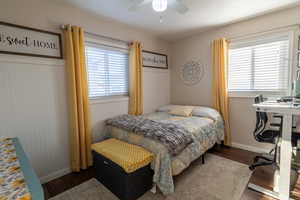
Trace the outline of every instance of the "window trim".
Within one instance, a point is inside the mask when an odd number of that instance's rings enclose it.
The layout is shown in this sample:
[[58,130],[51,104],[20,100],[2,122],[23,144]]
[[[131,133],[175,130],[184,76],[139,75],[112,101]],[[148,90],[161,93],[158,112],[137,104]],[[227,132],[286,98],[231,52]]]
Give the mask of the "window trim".
[[271,97],[275,97],[275,98],[277,97],[286,96],[287,94],[275,92],[269,91],[228,91],[228,97],[247,97],[251,98],[256,96],[260,94],[263,94],[264,96]]
[[[251,98],[254,97],[259,94],[264,94],[265,96],[272,97],[278,97],[286,95],[291,95],[292,93],[292,85],[294,66],[294,42],[295,30],[286,30],[281,32],[262,34],[256,35],[242,39],[235,40],[231,40],[229,46],[228,50],[228,54],[229,54],[229,50],[232,49],[241,48],[243,45],[248,44],[255,45],[263,42],[264,41],[270,41],[270,42],[276,38],[286,36],[288,36],[289,40],[289,48],[288,69],[288,88],[286,92],[270,91],[258,91],[260,90],[254,91],[229,91],[228,89],[228,97],[235,97],[240,98],[247,97]],[[229,69],[229,58],[227,62],[228,66],[228,71]],[[227,79],[227,83],[228,85],[228,81]]]
[[[112,49],[124,53],[128,54],[128,60],[129,58],[129,47],[127,43],[122,43],[118,41],[109,40],[105,38],[86,37],[85,40],[85,46],[89,46],[89,45],[93,47]],[[89,84],[88,87],[88,99],[91,105],[92,104],[97,104],[114,102],[127,101],[128,101],[129,97],[129,62],[128,65],[128,78],[127,93],[123,95],[116,95],[104,96],[90,97],[89,94]],[[88,67],[87,58],[86,60],[87,72],[87,77],[88,75]]]
[[89,43],[92,44],[111,47],[116,48],[127,50],[129,50],[129,48],[128,44],[124,42],[125,43],[118,42],[120,41],[115,41],[106,39],[90,37],[86,37],[85,40],[85,44]]
[[116,95],[112,96],[99,97],[93,98],[89,98],[89,102],[91,105],[96,104],[102,104],[111,103],[129,101],[129,96],[121,95]]

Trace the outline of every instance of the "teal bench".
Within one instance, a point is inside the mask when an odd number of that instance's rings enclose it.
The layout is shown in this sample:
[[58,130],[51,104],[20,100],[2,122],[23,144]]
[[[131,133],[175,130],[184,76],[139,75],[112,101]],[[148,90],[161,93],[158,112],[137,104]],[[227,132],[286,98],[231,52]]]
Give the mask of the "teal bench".
[[42,186],[38,178],[30,164],[30,163],[20,143],[18,138],[13,138],[14,146],[15,144],[16,153],[20,163],[22,171],[24,175],[25,180],[30,192],[32,200],[44,200],[44,194]]

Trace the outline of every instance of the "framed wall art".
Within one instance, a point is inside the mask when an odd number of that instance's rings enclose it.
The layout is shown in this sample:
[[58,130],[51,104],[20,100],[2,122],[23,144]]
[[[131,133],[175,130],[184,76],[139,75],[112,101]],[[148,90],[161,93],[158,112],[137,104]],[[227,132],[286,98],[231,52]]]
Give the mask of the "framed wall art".
[[167,55],[154,52],[148,51],[143,51],[142,53],[143,59],[143,63],[144,67],[158,68],[163,69],[168,69],[168,57]]
[[55,33],[47,31],[22,26],[8,23],[4,22],[0,22],[0,53],[5,54],[12,54],[17,55],[32,56],[49,58],[53,58],[62,59],[62,51],[61,36],[59,33]]
[[204,71],[205,65],[203,64],[198,60],[193,60],[186,62],[181,68],[181,79],[184,83],[185,84],[191,86],[198,84],[202,79],[204,75]]

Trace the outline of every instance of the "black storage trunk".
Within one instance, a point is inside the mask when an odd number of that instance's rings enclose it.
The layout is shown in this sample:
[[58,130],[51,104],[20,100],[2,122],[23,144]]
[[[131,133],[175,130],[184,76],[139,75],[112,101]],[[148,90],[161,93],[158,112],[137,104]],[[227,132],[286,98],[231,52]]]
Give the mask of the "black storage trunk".
[[124,172],[124,169],[117,164],[98,153],[93,151],[94,164],[96,171],[96,179],[104,185],[113,193],[122,200],[135,200],[141,196],[146,192],[151,189],[152,185],[153,171],[150,167],[150,164],[131,173]]

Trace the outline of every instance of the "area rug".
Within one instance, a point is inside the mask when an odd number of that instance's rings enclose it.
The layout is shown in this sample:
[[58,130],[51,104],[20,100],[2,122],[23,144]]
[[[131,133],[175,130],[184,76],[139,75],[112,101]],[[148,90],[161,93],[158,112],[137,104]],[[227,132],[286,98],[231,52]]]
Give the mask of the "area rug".
[[[139,200],[240,200],[244,190],[246,187],[252,173],[248,168],[248,166],[228,159],[211,154],[207,154],[205,163],[203,166],[200,160],[195,161],[192,165],[181,174],[175,177],[175,193],[166,197],[159,193],[154,194],[149,191],[146,194],[139,198]],[[100,183],[96,179],[92,179],[84,183],[58,195],[49,200],[118,200],[118,198],[114,195]]]

